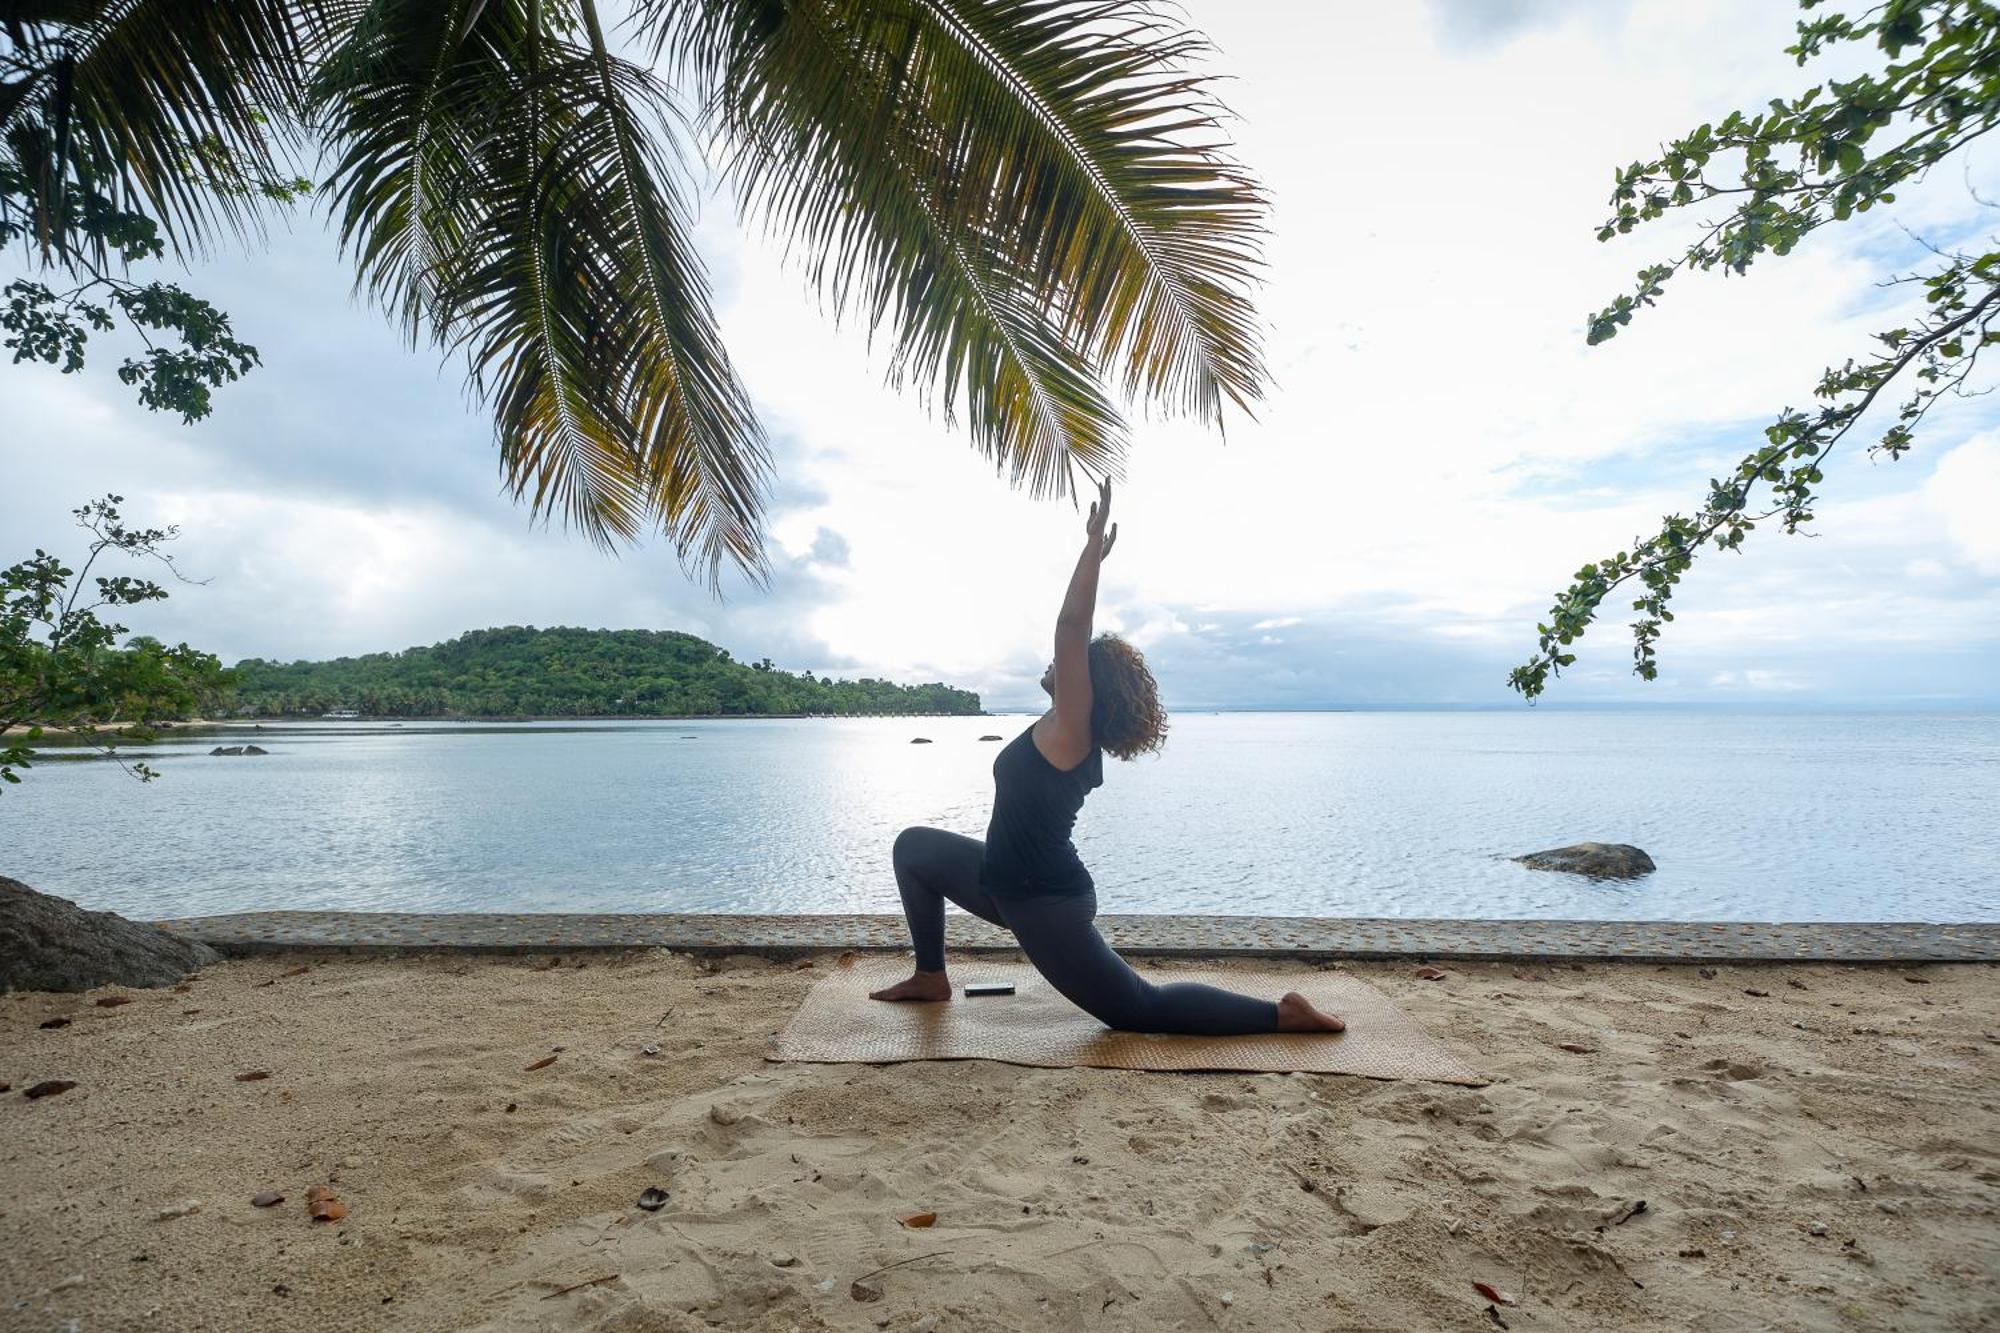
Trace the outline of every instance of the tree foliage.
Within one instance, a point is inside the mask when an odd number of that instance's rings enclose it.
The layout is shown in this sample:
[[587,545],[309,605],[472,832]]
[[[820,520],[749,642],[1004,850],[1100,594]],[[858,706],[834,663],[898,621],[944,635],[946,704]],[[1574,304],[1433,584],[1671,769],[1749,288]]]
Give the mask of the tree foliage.
[[[1250,294],[1259,269],[1264,200],[1229,152],[1201,41],[1146,0],[635,0],[608,25],[595,0],[80,0],[9,6],[0,30],[0,195],[32,253],[58,269],[77,265],[76,233],[127,260],[257,231],[265,205],[298,194],[298,161],[327,163],[322,189],[359,277],[409,336],[466,356],[471,386],[493,410],[504,476],[519,499],[606,544],[658,529],[715,584],[725,564],[762,575],[762,509],[770,468],[765,438],[717,325],[706,272],[692,244],[696,182],[707,169],[733,187],[753,223],[780,237],[827,308],[883,337],[891,381],[916,390],[1015,482],[1043,496],[1069,493],[1079,472],[1115,472],[1128,436],[1118,396],[1212,422],[1261,395],[1265,373]],[[255,361],[217,313],[181,293],[128,300],[100,265],[73,290],[17,283],[8,325],[16,355],[77,365],[87,336],[113,314],[183,339],[181,351],[128,367],[157,401],[198,417],[209,389]],[[117,223],[98,233],[73,221],[94,209]]]
[[694,635],[668,631],[508,627],[474,631],[437,645],[328,661],[281,663],[250,658],[233,668],[240,711],[262,715],[313,716],[344,707],[375,716],[432,717],[508,717],[754,715],[801,714],[851,715],[978,714],[979,696],[941,684],[907,686],[870,678],[842,681],[779,669],[767,658],[747,664]]
[[144,354],[125,357],[117,373],[149,410],[176,412],[189,424],[210,414],[212,390],[240,377],[259,361],[256,348],[235,338],[228,315],[174,283],[157,279],[141,283],[128,275],[132,264],[163,258],[166,246],[150,217],[119,207],[93,187],[93,172],[82,168],[50,209],[35,208],[30,180],[19,159],[0,156],[0,247],[17,242],[38,256],[43,277],[60,274],[54,285],[35,277],[12,278],[0,291],[0,328],[13,362],[36,361],[57,365],[66,375],[83,369],[90,337],[118,327],[120,317],[144,344]]
[[[176,529],[128,527],[118,509],[123,497],[109,495],[72,512],[90,538],[82,565],[74,570],[44,549],[0,572],[0,783],[19,783],[19,770],[30,767],[44,727],[58,727],[115,759],[117,739],[151,739],[150,724],[215,711],[226,697],[230,683],[217,658],[182,644],[171,647],[145,636],[117,646],[127,627],[103,618],[98,612],[165,599],[167,588],[145,577],[97,572],[100,560],[109,555],[156,561],[179,578],[164,547],[176,537]],[[144,781],[157,775],[141,762],[127,768]]]
[[[1640,270],[1635,288],[1591,317],[1587,337],[1592,345],[1616,336],[1682,272],[1715,270],[1742,275],[1760,255],[1786,255],[1820,229],[1895,202],[1897,192],[2000,124],[2000,10],[1985,0],[1887,0],[1861,16],[1811,15],[1819,0],[1800,0],[1807,12],[1790,52],[1801,66],[1835,45],[1865,42],[1886,57],[1881,69],[1814,87],[1793,100],[1774,99],[1762,113],[1735,112],[1668,144],[1657,157],[1618,170],[1602,242],[1676,211],[1717,203],[1729,210],[1675,259]],[[1913,446],[1916,428],[1942,397],[1967,392],[1982,352],[2000,338],[2000,237],[1968,251],[1936,251],[1931,270],[1895,279],[1918,297],[1903,322],[1876,335],[1880,348],[1828,369],[1813,390],[1817,407],[1783,410],[1729,476],[1710,480],[1708,495],[1693,515],[1668,515],[1657,532],[1580,569],[1540,627],[1537,654],[1510,675],[1511,686],[1532,699],[1575,658],[1571,650],[1612,592],[1635,581],[1634,670],[1645,680],[1657,676],[1656,646],[1680,580],[1704,549],[1735,551],[1760,523],[1774,519],[1790,534],[1811,523],[1828,457],[1869,417],[1869,454],[1898,460]],[[1883,395],[1897,396],[1892,416],[1868,417]]]

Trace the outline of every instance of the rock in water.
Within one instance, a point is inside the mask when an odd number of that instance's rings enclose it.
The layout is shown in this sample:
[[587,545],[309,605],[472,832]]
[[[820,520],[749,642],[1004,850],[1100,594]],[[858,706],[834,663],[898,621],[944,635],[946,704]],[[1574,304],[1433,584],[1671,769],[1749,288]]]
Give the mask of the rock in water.
[[218,746],[211,749],[210,756],[225,756],[242,755],[245,748],[241,746],[227,747]]
[[931,739],[927,737],[916,737],[911,740],[910,744],[929,744],[933,743]]
[[243,747],[241,753],[247,756],[252,755],[267,755],[269,751],[257,745],[251,744]]
[[999,741],[1003,739],[1000,735],[994,734],[986,734],[978,738],[982,742],[988,742]]
[[19,882],[0,875],[0,992],[15,990],[80,991],[107,984],[149,988],[173,985],[195,969],[220,961],[220,955],[204,944],[107,912],[86,911],[68,900],[39,893]]
[[1527,854],[1512,859],[1530,868],[1580,874],[1595,878],[1634,878],[1657,869],[1647,852],[1631,845],[1584,842],[1559,848]]

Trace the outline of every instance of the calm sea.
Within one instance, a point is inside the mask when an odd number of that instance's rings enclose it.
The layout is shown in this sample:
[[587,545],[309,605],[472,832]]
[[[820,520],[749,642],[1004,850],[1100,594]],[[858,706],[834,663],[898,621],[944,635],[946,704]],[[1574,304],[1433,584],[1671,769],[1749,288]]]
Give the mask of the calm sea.
[[[1108,769],[1076,832],[1107,912],[1636,919],[1973,921],[2000,919],[2000,714],[1595,712],[1522,709],[1506,712],[1180,715],[1162,754]],[[88,905],[146,918],[260,909],[811,912],[896,911],[888,849],[900,827],[924,823],[981,835],[990,806],[991,732],[1012,738],[1029,718],[770,720],[565,725],[277,724],[226,736],[267,746],[265,758],[209,757],[216,736],[149,747],[160,780],[142,786],[106,762],[48,761],[0,796],[0,872]],[[1642,881],[1612,885],[1522,869],[1506,856],[1587,839],[1636,843],[1660,868]]]

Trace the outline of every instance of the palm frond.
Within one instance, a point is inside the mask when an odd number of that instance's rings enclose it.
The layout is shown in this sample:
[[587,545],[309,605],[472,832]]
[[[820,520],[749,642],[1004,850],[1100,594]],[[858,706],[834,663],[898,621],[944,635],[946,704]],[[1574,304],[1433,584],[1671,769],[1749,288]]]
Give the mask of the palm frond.
[[1077,465],[1101,474],[1117,471],[1127,432],[1086,354],[1065,340],[1051,319],[1049,304],[1007,247],[977,220],[953,215],[952,185],[930,126],[919,121],[915,104],[894,95],[895,69],[880,57],[883,43],[856,42],[812,7],[791,7],[777,23],[754,6],[700,3],[652,17],[681,67],[699,72],[716,90],[715,113],[730,149],[725,164],[747,206],[807,255],[807,274],[835,310],[890,333],[890,380],[937,402],[949,422],[964,416],[976,448],[1039,495],[1069,493]]
[[679,182],[685,141],[665,90],[647,72],[610,54],[593,0],[581,0],[596,96],[586,107],[583,125],[602,175],[596,178],[609,225],[603,241],[619,259],[614,298],[629,324],[623,373],[636,430],[649,462],[648,483],[683,561],[696,551],[714,587],[726,558],[754,578],[762,578],[761,497],[768,485],[769,461],[765,436],[715,325],[705,271],[688,238],[693,215]]
[[398,320],[413,341],[435,324],[444,257],[458,255],[481,222],[496,117],[520,111],[525,77],[515,54],[526,40],[526,16],[517,5],[486,5],[477,0],[392,0],[367,6],[327,54],[310,89],[314,119],[338,150],[326,186],[343,247],[354,253],[358,285],[370,291]]
[[[754,181],[761,213],[790,242],[813,252],[812,272],[838,308],[853,294],[847,280],[873,263],[868,238],[879,229],[935,230],[972,251],[981,269],[1006,275],[1021,305],[1044,314],[1052,344],[1068,350],[1074,366],[1114,368],[1133,397],[1219,422],[1225,401],[1247,407],[1264,388],[1260,338],[1249,296],[1260,267],[1263,199],[1220,140],[1221,113],[1205,81],[1186,71],[1203,48],[1198,37],[1160,22],[1150,6],[1113,0],[645,0],[639,14],[663,52],[709,92],[737,174]],[[845,190],[841,209],[874,208],[872,226],[852,226],[824,197],[830,175]],[[914,186],[924,206],[895,206]],[[875,177],[903,177],[903,189],[877,183]]]
[[36,181],[41,209],[54,217],[71,176],[86,172],[94,187],[153,217],[180,250],[199,250],[217,231],[251,235],[259,230],[263,201],[256,182],[284,174],[301,92],[306,19],[289,0],[75,0],[46,2],[6,5],[7,63],[21,73],[0,105],[0,133],[14,143],[41,135],[54,147]]
[[381,0],[330,62],[317,90],[323,120],[341,150],[330,184],[364,283],[418,335],[467,352],[474,388],[494,405],[507,484],[539,514],[553,512],[603,545],[636,538],[655,525],[717,585],[725,561],[760,577],[762,494],[769,468],[763,436],[715,327],[703,270],[687,238],[688,208],[673,173],[676,138],[664,91],[648,74],[594,43],[582,48],[556,35],[533,0],[469,0],[436,9],[419,0]]
[[926,77],[922,85],[928,115],[957,132],[953,176],[966,185],[962,208],[983,215],[1035,271],[1039,287],[1058,296],[1066,333],[1124,371],[1126,391],[1220,424],[1225,399],[1246,410],[1263,390],[1261,340],[1249,294],[1259,272],[1265,205],[1252,179],[1229,156],[1220,130],[1224,112],[1206,80],[1188,71],[1207,49],[1199,35],[1161,21],[1154,6],[1125,0],[918,0],[912,5]]

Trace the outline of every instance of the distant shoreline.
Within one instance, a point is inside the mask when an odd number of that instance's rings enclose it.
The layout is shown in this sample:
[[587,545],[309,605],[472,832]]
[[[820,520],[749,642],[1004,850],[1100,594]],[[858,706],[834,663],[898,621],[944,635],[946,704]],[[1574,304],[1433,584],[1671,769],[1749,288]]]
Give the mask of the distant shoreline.
[[[797,713],[514,715],[456,715],[442,716],[379,715],[335,719],[315,716],[257,715],[234,719],[191,719],[155,722],[143,725],[159,733],[256,727],[269,723],[292,724],[311,723],[369,725],[388,723],[472,723],[489,724],[565,722],[658,722],[774,720],[912,719],[979,718],[999,715],[984,713],[887,713],[841,714]],[[95,731],[109,741],[133,743],[131,738],[116,735],[118,728],[140,724],[100,724]],[[42,725],[43,737],[75,739],[81,734],[77,729],[54,725]],[[33,723],[0,729],[0,736],[24,735],[34,729]]]
[[[159,732],[230,726],[228,722],[206,719],[188,719],[163,721],[142,724],[126,722],[96,724],[92,734],[101,734],[112,740],[130,740],[116,735],[120,728],[142,725]],[[0,729],[0,736],[24,735],[38,728],[48,737],[74,737],[81,734],[79,729],[53,724],[18,724]]]
[[972,718],[992,716],[986,713],[793,713],[624,714],[500,715],[370,715],[354,718],[333,718],[293,715],[260,715],[229,722],[208,722],[203,725],[226,726],[275,722],[379,723],[384,722],[417,723],[451,722],[508,723],[629,721],[634,722],[666,722],[775,719],[796,720],[837,720],[853,718]]
[[[1543,702],[1531,705],[1514,702],[1493,705],[1439,704],[1332,707],[1185,706],[1169,709],[1169,717],[1211,715],[1266,716],[1334,714],[1508,713],[1517,714],[1617,713],[1630,715],[1733,714],[1807,716],[1817,714],[1968,714],[1984,716],[1999,711],[1994,704],[1975,701],[1939,701],[1923,705],[1889,704],[1674,701],[1670,702]],[[887,713],[841,714],[802,713],[654,714],[379,716],[351,719],[273,715],[258,715],[235,719],[186,719],[148,724],[160,732],[256,726],[268,723],[433,723],[670,722],[772,719],[782,720],[868,718],[1000,718],[1041,713],[1045,707],[1022,705],[984,709],[978,713]],[[44,725],[44,734],[50,738],[74,735],[68,728]],[[24,735],[32,727],[20,724],[0,730],[0,736]],[[108,723],[98,729],[109,734],[115,728]]]

